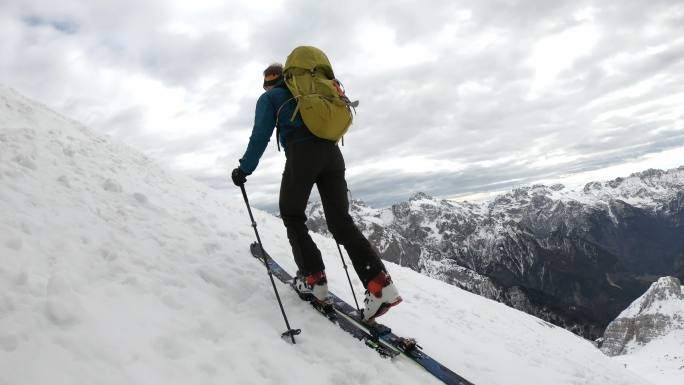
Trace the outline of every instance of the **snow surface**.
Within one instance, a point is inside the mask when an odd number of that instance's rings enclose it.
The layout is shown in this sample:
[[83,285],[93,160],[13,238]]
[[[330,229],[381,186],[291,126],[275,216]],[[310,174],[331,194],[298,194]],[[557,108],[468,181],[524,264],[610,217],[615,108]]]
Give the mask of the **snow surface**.
[[652,341],[629,354],[613,357],[614,360],[622,364],[627,368],[641,375],[656,384],[661,385],[681,385],[684,381],[684,330],[679,329]]
[[[429,384],[440,383],[406,358],[384,359],[318,316],[283,284],[278,285],[291,325],[304,330],[294,346],[279,338],[285,327],[263,266],[250,256],[248,246],[255,237],[242,201],[229,201],[225,196],[183,176],[165,170],[140,153],[94,133],[88,129],[0,86],[0,385],[73,384],[300,384],[308,378],[322,384]],[[644,380],[601,353],[590,342],[526,314],[390,263],[386,264],[406,301],[382,319],[398,334],[416,337],[428,353],[476,384],[648,384]],[[294,270],[284,229],[279,219],[255,209],[256,218],[266,249],[290,270]],[[313,234],[324,255],[332,291],[351,301],[350,295],[334,241]],[[352,281],[361,292],[359,280]]]

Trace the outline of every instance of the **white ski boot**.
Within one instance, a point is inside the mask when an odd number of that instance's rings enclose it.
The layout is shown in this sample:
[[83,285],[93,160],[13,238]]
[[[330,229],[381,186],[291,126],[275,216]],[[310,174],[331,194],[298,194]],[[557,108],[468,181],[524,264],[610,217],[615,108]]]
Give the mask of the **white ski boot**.
[[304,277],[298,272],[294,279],[293,284],[294,288],[302,299],[310,301],[315,299],[317,301],[322,304],[328,303],[328,293],[327,280],[325,272],[320,272]]
[[398,292],[389,275],[382,271],[368,283],[366,294],[364,301],[365,307],[363,311],[363,318],[365,322],[370,322],[387,312],[390,308],[400,303],[402,299]]

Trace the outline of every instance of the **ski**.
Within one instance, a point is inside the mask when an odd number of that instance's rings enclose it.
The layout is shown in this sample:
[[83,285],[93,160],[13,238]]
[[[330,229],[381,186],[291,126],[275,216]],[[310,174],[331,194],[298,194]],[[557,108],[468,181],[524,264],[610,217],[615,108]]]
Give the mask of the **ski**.
[[[383,347],[392,352],[390,357],[402,354],[448,385],[473,385],[472,383],[460,376],[431,357],[423,351],[421,346],[413,339],[398,336],[392,332],[390,328],[377,322],[370,323],[363,321],[362,317],[355,308],[332,293],[328,295],[333,309],[317,309],[324,316],[358,339],[365,342],[370,347],[378,346]],[[291,286],[293,277],[267,254],[270,268],[273,274],[281,281]],[[257,243],[253,243],[250,247],[252,255],[263,262],[260,248]]]
[[362,320],[361,316],[356,309],[330,292],[330,298],[336,311],[340,314],[352,320],[361,327],[368,330],[370,334],[379,339],[381,343],[391,346],[419,365],[446,384],[452,385],[473,385],[473,384],[443,365],[427,354],[423,352],[422,347],[418,345],[415,339],[402,337],[398,336],[391,331],[391,328],[377,322],[368,323]]
[[[366,331],[359,327],[351,320],[346,317],[340,315],[331,305],[323,306],[315,301],[311,301],[312,298],[308,298],[300,296],[300,298],[310,303],[313,308],[331,322],[363,343],[370,348],[374,350],[383,358],[392,358],[401,354],[400,351],[389,346],[382,344],[378,337]],[[268,258],[270,271],[277,279],[294,289],[292,285],[293,277],[271,258]],[[263,261],[258,243],[253,243],[250,247],[252,255],[263,263]]]

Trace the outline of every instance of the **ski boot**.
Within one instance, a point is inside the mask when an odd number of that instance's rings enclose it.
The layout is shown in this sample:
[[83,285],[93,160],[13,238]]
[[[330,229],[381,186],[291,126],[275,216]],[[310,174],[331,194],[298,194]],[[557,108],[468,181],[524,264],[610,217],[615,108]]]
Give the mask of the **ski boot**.
[[392,307],[400,303],[402,299],[399,295],[398,291],[392,281],[390,276],[382,271],[368,283],[364,302],[365,306],[363,312],[363,320],[367,322],[372,323],[374,319],[384,314]]
[[310,301],[314,300],[320,303],[328,303],[328,290],[325,272],[322,271],[317,273],[312,274],[305,277],[299,271],[294,278],[293,285],[300,297],[304,300]]

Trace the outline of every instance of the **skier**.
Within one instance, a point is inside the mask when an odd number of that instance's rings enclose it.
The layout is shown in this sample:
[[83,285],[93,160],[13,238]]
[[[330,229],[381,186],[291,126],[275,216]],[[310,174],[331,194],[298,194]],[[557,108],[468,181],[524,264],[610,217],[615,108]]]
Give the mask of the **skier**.
[[329,229],[337,242],[345,247],[357,274],[366,289],[363,313],[364,320],[371,321],[402,301],[394,284],[383,263],[368,241],[355,225],[349,213],[344,159],[336,141],[326,140],[313,135],[306,127],[299,112],[295,113],[297,101],[285,84],[282,64],[275,63],[265,68],[263,87],[265,91],[256,102],[254,125],[246,151],[231,175],[234,184],[241,187],[246,181],[248,176],[255,170],[276,125],[279,131],[278,140],[285,152],[286,162],[282,176],[279,201],[280,212],[298,269],[294,282],[296,288],[300,293],[311,294],[322,304],[328,303],[328,291],[324,265],[321,253],[311,238],[307,227],[305,211],[313,185],[317,186]]

